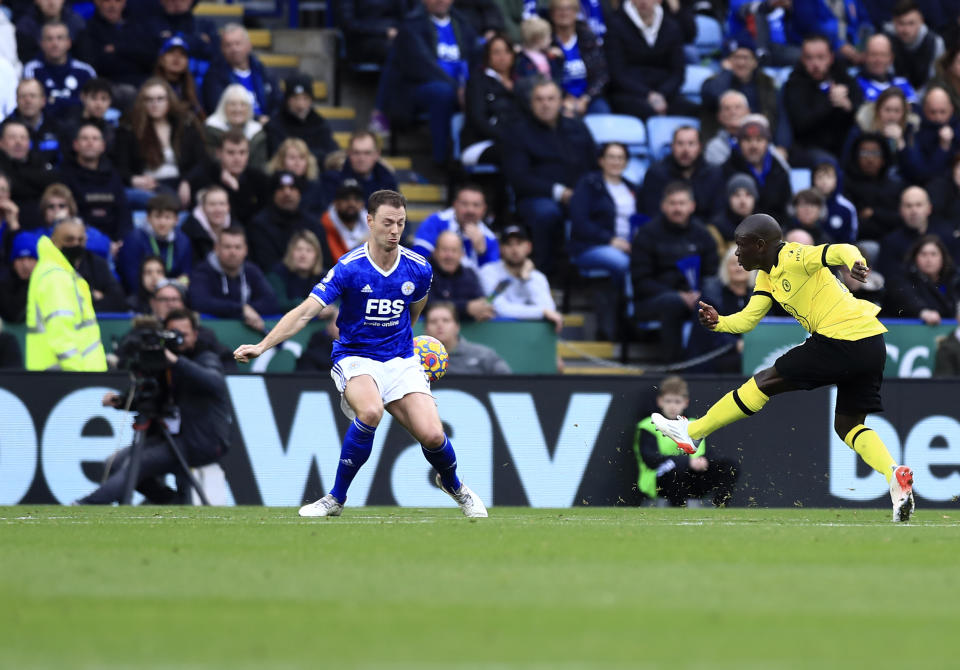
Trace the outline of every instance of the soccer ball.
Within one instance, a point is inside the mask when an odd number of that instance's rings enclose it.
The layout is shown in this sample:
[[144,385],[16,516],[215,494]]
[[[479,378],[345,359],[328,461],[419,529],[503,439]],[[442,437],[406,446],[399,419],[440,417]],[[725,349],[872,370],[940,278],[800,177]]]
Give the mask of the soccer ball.
[[414,350],[419,355],[422,367],[430,382],[436,382],[444,376],[448,365],[449,356],[443,344],[435,338],[425,335],[421,335],[414,338]]

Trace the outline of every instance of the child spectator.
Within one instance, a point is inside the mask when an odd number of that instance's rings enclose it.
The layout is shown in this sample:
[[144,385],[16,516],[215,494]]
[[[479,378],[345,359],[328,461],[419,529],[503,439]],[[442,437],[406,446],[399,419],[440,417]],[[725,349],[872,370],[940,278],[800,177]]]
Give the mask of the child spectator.
[[178,213],[178,203],[175,197],[169,194],[161,194],[150,199],[147,205],[147,229],[136,228],[126,238],[117,256],[117,270],[129,294],[136,293],[140,283],[139,269],[143,258],[149,255],[157,255],[163,260],[166,276],[170,278],[178,278],[186,283],[191,268],[192,250],[189,238],[176,228]]
[[818,191],[811,189],[805,189],[798,192],[793,199],[793,215],[784,230],[802,229],[809,233],[817,245],[832,241],[825,234],[823,229],[824,219],[824,200]]
[[835,243],[852,243],[857,239],[858,225],[857,211],[855,206],[841,194],[837,169],[833,163],[825,162],[816,166],[813,172],[813,190],[817,191],[823,198],[827,210],[825,230]]
[[557,47],[551,46],[552,36],[552,30],[550,24],[544,19],[537,17],[533,17],[523,21],[521,25],[521,31],[523,38],[522,49],[517,57],[515,67],[518,81],[532,77],[541,76],[551,79],[560,86],[562,85],[564,62],[562,51]]

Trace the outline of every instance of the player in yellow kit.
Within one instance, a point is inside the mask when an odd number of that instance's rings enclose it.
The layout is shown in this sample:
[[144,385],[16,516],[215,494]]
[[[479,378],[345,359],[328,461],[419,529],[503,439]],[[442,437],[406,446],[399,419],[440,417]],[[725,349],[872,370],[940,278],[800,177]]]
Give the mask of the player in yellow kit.
[[739,263],[747,270],[759,270],[753,294],[743,311],[721,317],[713,307],[700,301],[699,320],[704,327],[721,332],[742,333],[754,328],[776,299],[812,336],[780,357],[771,368],[760,371],[739,388],[725,395],[700,418],[690,422],[685,418],[668,419],[655,412],[651,417],[656,428],[677,442],[681,450],[693,454],[700,440],[719,428],[758,412],[773,395],[835,384],[837,391],[834,431],[870,466],[884,475],[889,483],[895,522],[907,521],[914,510],[913,473],[907,466],[897,465],[878,435],[863,424],[867,414],[882,411],[880,389],[886,356],[883,334],[887,330],[876,317],[880,307],[854,297],[830,270],[831,266],[847,265],[853,277],[864,283],[870,271],[860,251],[851,244],[806,245],[782,242],[782,229],[772,217],[758,213],[745,218],[734,233]]

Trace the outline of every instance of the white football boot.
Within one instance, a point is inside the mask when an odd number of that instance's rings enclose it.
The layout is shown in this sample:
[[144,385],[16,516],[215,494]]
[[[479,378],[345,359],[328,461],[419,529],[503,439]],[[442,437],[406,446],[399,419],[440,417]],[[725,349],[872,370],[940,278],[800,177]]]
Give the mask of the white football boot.
[[343,510],[343,504],[337,501],[331,494],[327,494],[315,502],[302,506],[299,510],[299,516],[304,517],[329,517],[340,516]]
[[466,486],[466,484],[461,483],[460,489],[456,492],[452,492],[444,487],[439,474],[437,474],[435,480],[438,487],[456,501],[465,517],[474,518],[485,518],[489,516],[484,504],[479,497],[479,496]]
[[689,420],[683,416],[679,416],[675,419],[669,419],[658,413],[654,412],[651,416],[652,422],[659,432],[675,441],[679,449],[686,453],[691,455],[697,452],[701,440],[693,440],[688,433],[688,428]]
[[907,522],[914,511],[915,506],[912,488],[913,482],[913,472],[909,467],[902,465],[896,468],[890,482],[890,492],[893,508],[892,522]]

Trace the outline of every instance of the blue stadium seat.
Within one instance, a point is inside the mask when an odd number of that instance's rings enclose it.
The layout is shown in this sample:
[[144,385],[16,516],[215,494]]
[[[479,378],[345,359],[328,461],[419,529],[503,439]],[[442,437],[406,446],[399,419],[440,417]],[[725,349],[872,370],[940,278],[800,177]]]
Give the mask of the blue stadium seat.
[[723,34],[721,25],[716,19],[698,13],[695,17],[697,29],[697,36],[694,43],[699,52],[701,57],[709,57],[717,54],[721,49],[723,42]]
[[620,142],[628,146],[629,153],[633,156],[645,156],[647,152],[647,132],[643,122],[636,117],[628,115],[608,114],[592,114],[584,117],[584,121],[590,131],[595,142],[600,145],[610,142]]
[[716,73],[711,68],[701,65],[688,65],[685,66],[685,75],[684,82],[681,89],[681,94],[687,99],[698,104],[702,101],[701,92],[702,88],[705,81]]
[[791,168],[790,173],[790,180],[792,189],[794,194],[801,190],[808,189],[811,187],[812,181],[812,171],[807,168]]
[[649,153],[651,160],[658,160],[668,153],[674,131],[679,126],[690,126],[700,129],[700,120],[694,117],[674,116],[652,116],[647,121],[647,129],[650,149]]
[[[462,112],[452,115],[450,129],[451,133],[452,155],[453,160],[459,162],[461,158],[461,146],[460,137],[465,121],[465,116]],[[465,171],[469,174],[495,174],[499,172],[499,167],[491,164],[479,164],[471,166],[463,166]]]
[[643,183],[644,176],[649,166],[649,162],[645,158],[631,157],[623,174],[624,178],[639,186]]
[[792,67],[762,67],[763,72],[772,78],[776,84],[777,88],[781,88],[792,72]]

